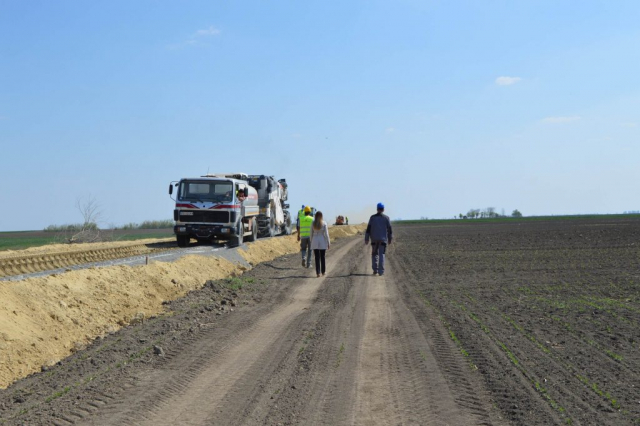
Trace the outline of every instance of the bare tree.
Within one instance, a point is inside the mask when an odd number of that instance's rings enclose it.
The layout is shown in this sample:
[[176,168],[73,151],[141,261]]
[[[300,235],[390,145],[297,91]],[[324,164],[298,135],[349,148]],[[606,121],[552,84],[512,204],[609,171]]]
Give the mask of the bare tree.
[[75,234],[69,239],[69,243],[95,242],[100,240],[100,230],[98,224],[101,219],[102,215],[101,207],[97,201],[93,196],[89,195],[86,197],[78,197],[76,200],[76,207],[82,217],[83,221],[81,230]]

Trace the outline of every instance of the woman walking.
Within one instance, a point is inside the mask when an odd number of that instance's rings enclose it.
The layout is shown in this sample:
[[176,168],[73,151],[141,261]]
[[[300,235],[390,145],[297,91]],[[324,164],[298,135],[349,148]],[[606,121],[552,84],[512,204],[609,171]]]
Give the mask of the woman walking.
[[328,250],[330,246],[330,239],[327,224],[324,222],[322,212],[318,211],[312,224],[310,236],[311,242],[311,248],[314,252],[314,256],[315,260],[317,277],[324,276],[326,272],[326,267],[325,256],[326,250]]

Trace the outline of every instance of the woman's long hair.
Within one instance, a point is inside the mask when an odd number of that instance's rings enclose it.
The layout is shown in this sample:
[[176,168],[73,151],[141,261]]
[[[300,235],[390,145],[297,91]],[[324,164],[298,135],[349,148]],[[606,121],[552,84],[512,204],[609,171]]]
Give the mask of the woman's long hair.
[[323,217],[323,215],[321,211],[317,211],[315,215],[315,218],[313,222],[313,228],[316,230],[321,230],[324,224]]

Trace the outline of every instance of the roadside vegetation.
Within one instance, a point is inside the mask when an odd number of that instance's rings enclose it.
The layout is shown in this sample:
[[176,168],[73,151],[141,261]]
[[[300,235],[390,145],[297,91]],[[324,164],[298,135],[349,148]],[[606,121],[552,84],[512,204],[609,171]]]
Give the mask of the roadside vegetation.
[[[37,247],[52,244],[69,244],[69,239],[75,231],[20,231],[18,232],[0,232],[0,251],[7,250],[20,250],[32,247]],[[136,229],[117,229],[101,230],[100,235],[101,239],[98,241],[126,241],[143,239],[164,238],[168,238],[173,236],[173,232],[172,228],[157,229],[150,229],[138,228]]]
[[137,223],[129,223],[119,228],[114,229],[122,229],[126,230],[131,229],[166,229],[173,228],[174,224],[174,221],[170,219],[166,220],[161,220],[145,221],[139,224]]

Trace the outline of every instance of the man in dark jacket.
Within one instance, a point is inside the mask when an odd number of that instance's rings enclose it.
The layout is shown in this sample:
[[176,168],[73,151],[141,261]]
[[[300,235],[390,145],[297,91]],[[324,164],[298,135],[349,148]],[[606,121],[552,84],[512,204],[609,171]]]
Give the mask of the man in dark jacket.
[[392,229],[389,217],[383,214],[384,210],[384,206],[382,203],[378,203],[377,208],[377,213],[371,216],[365,234],[365,244],[368,244],[370,239],[372,244],[372,261],[373,275],[378,275],[382,276],[384,273],[384,258],[387,244],[391,244],[392,240]]

